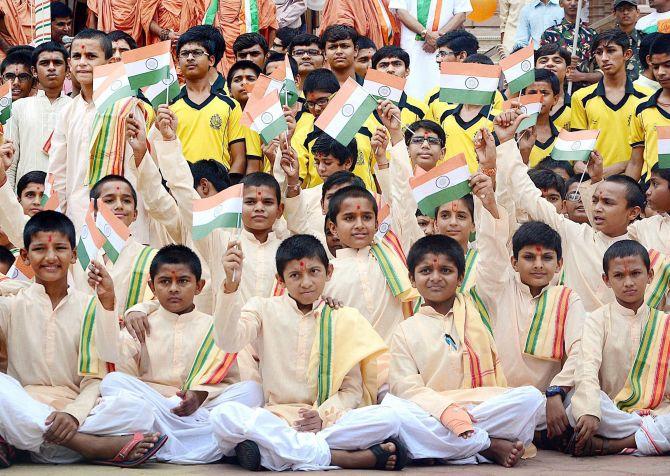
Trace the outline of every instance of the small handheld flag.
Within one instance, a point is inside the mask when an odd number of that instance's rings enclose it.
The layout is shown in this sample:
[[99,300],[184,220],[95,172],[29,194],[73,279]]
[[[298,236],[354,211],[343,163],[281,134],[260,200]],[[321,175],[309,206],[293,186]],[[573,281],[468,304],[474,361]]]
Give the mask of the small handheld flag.
[[437,208],[441,205],[459,199],[472,191],[469,184],[470,172],[464,154],[461,153],[453,157],[424,174],[409,179],[413,194],[422,213],[433,218]]
[[165,79],[170,77],[171,55],[171,41],[169,40],[147,46],[124,52],[121,56],[130,87],[134,90],[161,83]]
[[282,82],[264,74],[261,74],[255,82],[246,85],[246,88],[251,98],[256,98],[258,99],[264,97],[274,91],[281,92],[283,86]]
[[493,101],[499,82],[501,70],[498,65],[486,65],[470,63],[442,62],[440,80],[440,101],[449,103],[481,105],[490,105]]
[[34,17],[35,25],[34,39],[33,42],[34,46],[38,46],[43,43],[51,41],[51,0],[35,0],[34,9],[35,19]]
[[20,256],[17,256],[15,261],[7,272],[6,277],[13,280],[24,281],[32,281],[35,276],[34,270],[30,266],[26,264]]
[[99,199],[97,203],[96,225],[98,229],[102,234],[105,240],[102,247],[104,248],[106,254],[113,263],[116,263],[120,254],[130,237],[130,232],[128,228],[120,219],[116,217],[111,209]]
[[43,194],[41,200],[41,205],[44,210],[51,210],[61,212],[58,193],[53,188],[55,178],[53,174],[49,173],[45,181],[45,186]]
[[241,221],[243,185],[239,184],[230,187],[220,192],[213,196],[193,201],[193,239],[198,240],[203,238],[217,228],[239,228]]
[[95,222],[94,216],[94,209],[93,200],[91,200],[85,219],[85,223],[80,234],[80,238],[77,247],[77,256],[81,266],[86,271],[91,261],[97,259],[100,249],[102,249],[105,239],[98,229]]
[[243,112],[241,124],[258,133],[266,144],[278,136],[283,132],[288,130],[288,126],[283,112],[277,92],[273,91],[272,93],[262,98],[258,99],[249,100]]
[[569,132],[563,129],[557,138],[550,157],[555,160],[574,161],[588,161],[590,154],[595,148],[596,143],[600,130],[586,130]]
[[535,125],[542,106],[541,102],[542,98],[542,94],[533,94],[531,95],[526,95],[520,96],[512,100],[505,101],[503,105],[503,110],[506,111],[513,109],[512,102],[515,101],[519,103],[520,107],[520,112],[529,116],[520,123],[516,131],[518,133]]
[[93,72],[93,101],[99,113],[103,113],[117,101],[124,98],[133,96],[126,74],[124,65],[121,61],[116,63],[110,63],[94,67]]
[[11,85],[10,81],[0,85],[0,124],[6,124],[11,116],[12,104],[12,98]]
[[280,67],[274,70],[270,77],[276,81],[280,81],[282,85],[279,93],[282,106],[286,105],[290,107],[294,105],[298,100],[299,96],[295,80],[287,54],[284,59],[283,67]]
[[670,126],[656,126],[657,131],[658,143],[658,160],[659,168],[664,169],[670,169]]
[[344,84],[329,103],[316,121],[314,125],[346,147],[349,144],[363,124],[377,107],[377,101],[371,96],[352,78],[348,78]]
[[510,93],[514,94],[521,91],[535,80],[534,55],[534,48],[532,44],[517,51],[504,59],[500,60],[499,64],[502,69],[506,79]]
[[403,78],[370,68],[367,70],[363,86],[366,91],[377,100],[391,100],[394,104],[398,105],[402,96],[406,82],[406,78]]
[[645,28],[645,29],[641,31],[645,34],[656,33],[670,33],[670,19],[663,20],[659,20]]
[[169,76],[167,76],[157,83],[142,89],[142,92],[156,110],[161,104],[167,104],[179,95],[180,89],[177,73],[171,58],[170,60]]

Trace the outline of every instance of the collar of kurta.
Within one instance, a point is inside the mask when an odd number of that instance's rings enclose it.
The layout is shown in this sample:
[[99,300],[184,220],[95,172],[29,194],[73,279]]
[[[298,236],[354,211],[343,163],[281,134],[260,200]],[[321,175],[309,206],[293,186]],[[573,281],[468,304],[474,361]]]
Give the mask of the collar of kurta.
[[250,232],[243,228],[242,228],[240,233],[241,237],[242,235],[248,240],[260,246],[263,246],[271,242],[275,237],[274,231],[270,231],[265,242],[261,242],[256,238],[254,234]]
[[156,312],[160,314],[170,320],[175,320],[173,321],[179,320],[181,321],[190,320],[196,317],[199,313],[196,306],[191,312],[180,314],[176,314],[169,311],[162,306],[160,306]]
[[438,312],[432,307],[427,305],[422,305],[417,313],[429,317],[443,320],[452,317],[453,319],[453,308],[445,315]]
[[[46,94],[44,90],[38,89],[36,95],[36,97],[40,97],[47,98]],[[64,92],[61,90],[59,97],[56,99],[59,99],[66,96]]]
[[623,306],[617,301],[615,300],[611,305],[612,310],[618,314],[631,318],[642,318],[646,317],[649,313],[650,309],[646,304],[644,304],[638,308],[637,312]]
[[348,248],[342,248],[336,251],[336,258],[347,258],[356,257],[360,255],[368,255],[370,251],[370,246],[367,246],[360,249]]
[[[541,0],[535,0],[535,1],[533,4],[534,7],[545,5]],[[545,4],[548,5],[550,4],[559,5],[559,0],[550,0]]]
[[311,314],[312,317],[317,317],[321,311],[325,303],[324,299],[320,299],[312,304],[312,310],[307,313],[303,313],[298,307],[297,302],[289,294],[287,290],[281,297],[281,299],[284,299],[295,312],[303,316],[307,316]]
[[[551,282],[555,282],[553,277],[552,280],[549,284],[545,286],[537,296],[533,297],[530,290],[529,286],[522,282],[520,278],[520,274],[515,271],[514,276],[515,281],[519,289],[530,299],[537,300],[551,288],[552,286]],[[558,276],[562,271],[560,269]]]

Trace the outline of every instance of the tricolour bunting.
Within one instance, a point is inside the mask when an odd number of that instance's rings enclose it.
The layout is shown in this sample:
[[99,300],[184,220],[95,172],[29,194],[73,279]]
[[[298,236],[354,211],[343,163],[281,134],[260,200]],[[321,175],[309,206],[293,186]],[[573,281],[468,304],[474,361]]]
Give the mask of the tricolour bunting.
[[658,148],[658,160],[659,168],[666,169],[670,169],[670,126],[657,126]]
[[91,200],[85,219],[85,223],[80,234],[80,238],[77,247],[77,257],[83,269],[86,271],[91,261],[97,259],[99,253],[103,246],[105,239],[101,232],[98,229],[94,217],[94,211],[93,200]]
[[34,35],[33,45],[38,46],[43,43],[51,41],[51,0],[35,0],[34,11],[35,30]]
[[364,81],[363,88],[376,99],[381,100],[390,100],[397,105],[402,97],[407,78],[403,78],[374,69],[368,69]]
[[505,101],[503,105],[503,110],[505,111],[513,109],[513,102],[519,103],[518,104],[521,114],[526,114],[530,117],[525,118],[519,125],[516,131],[518,133],[535,125],[542,106],[542,94],[532,94],[530,95],[523,95],[511,100]]
[[239,228],[241,223],[243,185],[239,184],[230,187],[220,192],[213,196],[193,201],[193,228],[192,233],[195,240],[202,239],[217,228]]
[[106,204],[98,199],[97,204],[98,213],[96,215],[96,225],[104,237],[105,241],[103,247],[108,258],[114,263],[117,261],[120,254],[130,237],[130,232],[128,228],[113,212]]
[[535,80],[534,55],[534,48],[532,44],[517,51],[504,59],[500,60],[499,64],[503,71],[510,93],[514,94],[521,91]]
[[419,208],[423,214],[434,218],[436,210],[440,205],[456,200],[471,192],[469,182],[470,174],[465,157],[462,153],[451,158],[442,164],[417,177],[410,178],[410,184]]
[[147,46],[124,52],[121,56],[130,87],[135,90],[161,83],[165,79],[170,78],[171,54],[171,41],[169,40]]
[[108,109],[113,106],[115,102],[121,99],[132,96],[132,92],[123,62],[116,62],[93,67],[93,101],[98,112],[103,113]]
[[591,152],[594,150],[600,130],[586,130],[569,132],[565,130],[562,130],[556,140],[551,156],[554,160],[575,161],[588,161]]
[[283,132],[288,130],[288,127],[277,92],[273,91],[271,94],[259,99],[250,99],[244,109],[241,124],[258,133],[266,144],[278,136]]
[[492,103],[499,84],[501,70],[499,66],[470,63],[442,62],[440,78],[440,101],[450,103],[461,104],[488,105]]

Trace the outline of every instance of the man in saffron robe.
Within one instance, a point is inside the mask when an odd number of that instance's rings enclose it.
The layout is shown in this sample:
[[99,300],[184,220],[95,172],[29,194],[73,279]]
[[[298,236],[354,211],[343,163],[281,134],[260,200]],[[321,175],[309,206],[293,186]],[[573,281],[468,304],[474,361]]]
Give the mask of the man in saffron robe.
[[387,45],[398,44],[400,30],[394,14],[389,8],[389,0],[327,0],[322,16],[320,31],[324,31],[329,26],[335,24],[342,24],[353,27],[361,35],[369,37],[375,44],[379,48]]
[[89,12],[87,22],[88,27],[100,30],[108,33],[116,30],[120,30],[131,36],[139,45],[143,45],[143,35],[142,26],[140,22],[139,7],[140,3],[136,0],[88,0],[87,4]]
[[27,45],[32,41],[34,33],[34,19],[33,21],[34,0],[0,0],[0,59],[4,57],[7,50],[13,46],[20,45]]

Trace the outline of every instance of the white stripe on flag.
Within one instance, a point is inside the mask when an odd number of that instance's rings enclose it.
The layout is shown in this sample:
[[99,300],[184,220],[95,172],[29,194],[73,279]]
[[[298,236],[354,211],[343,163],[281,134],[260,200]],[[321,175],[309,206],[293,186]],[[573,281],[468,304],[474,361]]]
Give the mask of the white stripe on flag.
[[355,87],[343,108],[334,116],[324,131],[333,138],[336,138],[345,127],[347,127],[350,119],[355,113],[355,112],[369,96],[368,92],[360,87]]
[[594,150],[597,139],[587,139],[571,141],[565,141],[559,136],[556,140],[554,148],[559,150],[568,152],[583,151],[589,151]]
[[193,227],[206,225],[214,221],[218,216],[229,213],[241,213],[242,207],[242,197],[236,197],[224,201],[215,207],[205,210],[193,212]]
[[490,92],[498,90],[499,78],[481,77],[462,75],[440,74],[440,84],[441,88],[456,89],[460,89],[465,91],[474,90],[482,92]]
[[413,189],[413,193],[418,203],[419,202],[426,197],[445,189],[455,186],[462,182],[470,180],[470,174],[468,166],[465,166],[459,167],[433,180],[428,181],[420,185]]

